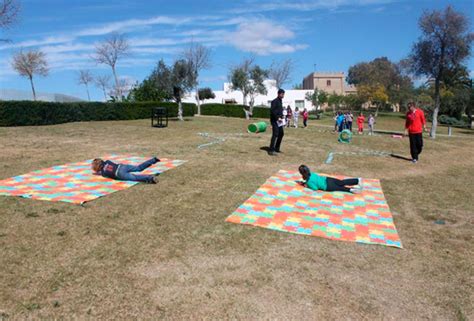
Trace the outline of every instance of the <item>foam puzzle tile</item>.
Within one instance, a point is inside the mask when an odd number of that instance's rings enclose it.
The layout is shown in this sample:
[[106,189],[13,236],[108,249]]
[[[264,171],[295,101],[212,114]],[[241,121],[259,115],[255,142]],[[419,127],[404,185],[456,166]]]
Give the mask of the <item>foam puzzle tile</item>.
[[382,245],[400,248],[402,247],[389,207],[383,193],[379,179],[363,179],[364,191],[360,194],[337,192],[312,191],[299,185],[295,182],[302,179],[298,172],[282,170],[270,178],[245,202],[232,214],[225,220],[229,222],[256,226],[279,231],[327,238],[335,240]]
[[[57,201],[80,204],[93,200],[111,193],[125,189],[138,184],[137,182],[123,181],[115,180],[92,174],[91,165],[92,159],[86,161],[56,166],[32,172],[0,181],[0,195],[11,196],[16,196],[40,200],[53,201]],[[164,172],[183,164],[185,161],[179,160],[161,159],[161,161],[140,173],[145,174],[155,174]],[[128,155],[109,155],[101,158],[105,160],[107,159],[119,163],[136,165],[145,161],[148,158]]]

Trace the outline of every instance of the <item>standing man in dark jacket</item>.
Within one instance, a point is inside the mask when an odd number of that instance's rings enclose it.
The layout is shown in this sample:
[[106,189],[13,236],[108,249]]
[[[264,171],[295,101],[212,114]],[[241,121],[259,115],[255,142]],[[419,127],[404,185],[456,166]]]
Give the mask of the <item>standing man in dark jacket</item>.
[[283,89],[278,89],[278,97],[272,101],[271,106],[270,115],[270,119],[272,127],[272,136],[269,151],[269,155],[276,156],[280,151],[280,147],[284,134],[283,103],[282,99],[284,98],[285,92]]

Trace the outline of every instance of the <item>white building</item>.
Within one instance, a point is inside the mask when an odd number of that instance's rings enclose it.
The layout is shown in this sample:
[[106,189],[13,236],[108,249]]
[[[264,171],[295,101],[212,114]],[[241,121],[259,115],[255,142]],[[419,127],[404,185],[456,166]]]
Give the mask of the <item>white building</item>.
[[[290,105],[293,110],[297,107],[301,110],[305,108],[311,110],[315,108],[310,101],[305,98],[307,93],[313,93],[315,90],[295,90],[289,89],[285,91],[285,96],[283,100],[283,105],[286,106]],[[243,104],[243,95],[241,91],[232,91],[230,83],[224,83],[224,87],[222,91],[214,91],[216,98],[203,101],[201,103],[237,104]],[[254,106],[270,106],[271,101],[276,98],[278,89],[275,85],[275,81],[271,80],[266,80],[264,83],[267,89],[267,95],[257,95],[254,100]],[[184,102],[192,103],[196,103],[196,95],[194,91],[183,99]],[[250,98],[248,96],[247,101],[249,102]]]

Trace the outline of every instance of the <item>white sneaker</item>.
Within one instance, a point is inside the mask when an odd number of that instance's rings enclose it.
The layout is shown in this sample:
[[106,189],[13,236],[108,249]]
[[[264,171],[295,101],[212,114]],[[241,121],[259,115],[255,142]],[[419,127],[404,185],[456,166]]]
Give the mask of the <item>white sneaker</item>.
[[350,192],[354,194],[359,194],[363,191],[361,189],[357,188],[354,188],[350,189]]
[[364,178],[360,177],[358,179],[359,183],[358,181],[359,184],[357,185],[359,185],[361,190],[363,189],[363,179]]

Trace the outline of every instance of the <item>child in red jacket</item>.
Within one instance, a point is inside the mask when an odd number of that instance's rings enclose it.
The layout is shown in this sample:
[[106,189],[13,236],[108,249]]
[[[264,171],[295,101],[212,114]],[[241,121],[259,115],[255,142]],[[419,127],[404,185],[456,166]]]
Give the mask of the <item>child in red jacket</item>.
[[364,125],[365,119],[364,115],[361,112],[357,118],[358,130],[358,134],[363,134]]
[[303,123],[305,129],[307,126],[307,121],[309,117],[309,114],[307,109],[305,107],[302,113],[303,119]]

